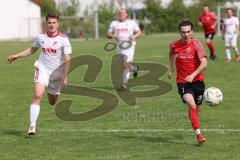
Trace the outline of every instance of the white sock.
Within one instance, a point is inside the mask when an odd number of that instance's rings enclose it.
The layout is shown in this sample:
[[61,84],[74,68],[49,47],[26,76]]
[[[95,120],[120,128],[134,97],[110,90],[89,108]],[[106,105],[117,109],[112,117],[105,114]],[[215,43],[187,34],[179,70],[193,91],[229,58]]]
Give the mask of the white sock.
[[201,134],[200,129],[196,129],[195,131],[196,135]]
[[128,69],[124,70],[123,75],[123,83],[126,84],[127,84],[128,81],[130,77],[130,71],[131,70]]
[[231,60],[231,54],[230,49],[226,49],[226,53],[227,59]]
[[40,105],[32,104],[30,106],[30,126],[35,126],[36,125],[36,121],[37,121],[40,110]]
[[239,55],[238,47],[235,47],[234,49],[235,55]]

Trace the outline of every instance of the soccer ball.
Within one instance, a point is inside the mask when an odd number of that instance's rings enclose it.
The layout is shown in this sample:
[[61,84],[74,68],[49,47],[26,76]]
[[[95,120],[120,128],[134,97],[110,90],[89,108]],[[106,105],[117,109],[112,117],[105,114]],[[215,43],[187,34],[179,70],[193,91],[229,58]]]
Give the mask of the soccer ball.
[[207,89],[206,89],[204,93],[204,101],[210,106],[215,106],[219,105],[222,101],[223,99],[223,95],[220,89],[219,89],[215,87],[211,87]]

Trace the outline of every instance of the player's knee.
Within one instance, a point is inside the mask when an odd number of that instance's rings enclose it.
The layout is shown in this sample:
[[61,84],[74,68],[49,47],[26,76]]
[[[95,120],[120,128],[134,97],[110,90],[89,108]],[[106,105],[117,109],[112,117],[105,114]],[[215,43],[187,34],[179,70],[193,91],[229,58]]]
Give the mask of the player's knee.
[[49,104],[51,105],[55,105],[56,104],[56,100],[49,100]]
[[210,39],[206,39],[205,43],[206,42],[208,44],[212,41]]
[[127,70],[129,68],[129,64],[128,63],[124,63],[123,66],[123,70]]
[[185,95],[184,100],[188,105],[190,107],[196,106],[194,99],[189,95],[190,96],[186,96]]
[[189,107],[196,107],[196,105],[194,100],[185,100]]
[[196,108],[196,104],[194,103],[190,103],[188,104],[189,108]]
[[34,96],[34,100],[37,101],[41,100],[42,96],[42,94],[35,94]]

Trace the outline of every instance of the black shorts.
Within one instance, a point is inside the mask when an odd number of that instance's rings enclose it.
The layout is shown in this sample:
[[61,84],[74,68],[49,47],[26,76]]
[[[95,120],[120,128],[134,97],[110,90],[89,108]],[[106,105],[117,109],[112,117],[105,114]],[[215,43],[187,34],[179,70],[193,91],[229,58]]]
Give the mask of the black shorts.
[[205,34],[205,39],[209,39],[213,40],[215,33],[207,33],[209,34]]
[[192,94],[194,98],[196,105],[201,105],[203,100],[203,96],[205,88],[205,85],[203,81],[195,81],[197,82],[189,83],[177,83],[178,89],[178,93],[179,93],[181,97],[183,102],[186,103],[183,99],[183,95],[187,93]]
[[144,29],[144,24],[140,23],[139,26],[140,30],[143,31]]

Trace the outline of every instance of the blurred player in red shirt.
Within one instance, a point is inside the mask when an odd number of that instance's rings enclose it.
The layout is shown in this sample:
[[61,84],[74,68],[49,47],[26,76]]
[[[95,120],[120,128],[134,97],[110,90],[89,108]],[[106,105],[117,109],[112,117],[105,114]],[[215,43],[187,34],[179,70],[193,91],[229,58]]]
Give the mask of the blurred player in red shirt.
[[202,103],[203,99],[203,95],[205,87],[204,81],[204,75],[203,71],[207,66],[207,58],[206,53],[201,43],[197,40],[192,38],[193,32],[193,25],[191,21],[182,21],[179,25],[179,31],[181,38],[175,41],[170,44],[169,61],[170,66],[168,74],[170,80],[176,68],[176,80],[178,88],[178,91],[184,103],[188,104],[188,115],[191,122],[193,128],[196,134],[196,137],[198,141],[198,145],[204,143],[206,140],[202,135],[200,131],[199,117],[199,113],[200,109],[199,108]]
[[214,60],[216,59],[216,55],[214,45],[212,41],[216,32],[216,27],[218,16],[214,14],[216,13],[210,11],[208,5],[204,5],[203,8],[203,13],[200,14],[198,21],[199,21],[199,25],[203,27],[206,40],[206,43],[210,51],[210,59]]

